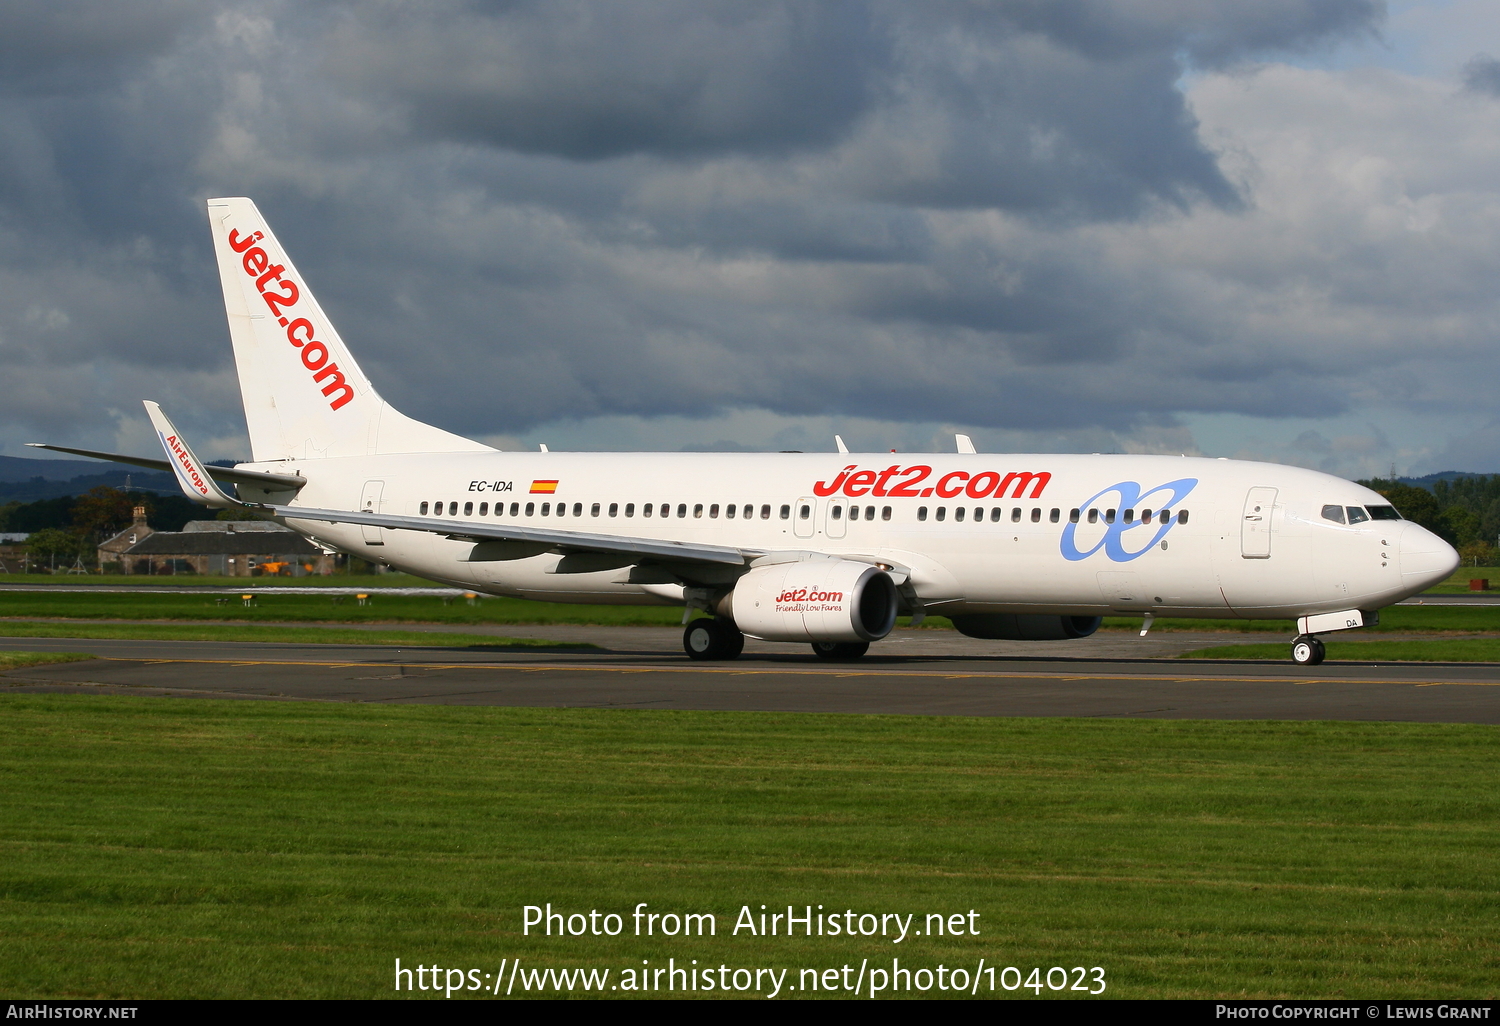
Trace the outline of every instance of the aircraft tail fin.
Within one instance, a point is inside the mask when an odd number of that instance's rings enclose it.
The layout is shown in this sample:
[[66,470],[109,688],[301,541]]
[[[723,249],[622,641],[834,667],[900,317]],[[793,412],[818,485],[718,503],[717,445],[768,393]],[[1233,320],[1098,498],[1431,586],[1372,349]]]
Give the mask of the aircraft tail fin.
[[489,447],[405,416],[385,402],[370,383],[252,201],[246,198],[214,198],[207,203],[254,461],[258,462],[391,453],[492,451]]

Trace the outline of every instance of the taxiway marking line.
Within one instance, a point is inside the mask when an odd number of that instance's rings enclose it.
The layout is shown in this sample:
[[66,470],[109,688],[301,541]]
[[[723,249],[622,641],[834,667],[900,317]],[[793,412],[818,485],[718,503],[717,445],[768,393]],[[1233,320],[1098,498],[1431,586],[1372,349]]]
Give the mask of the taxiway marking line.
[[[1068,681],[1139,680],[1172,683],[1275,683],[1299,685],[1314,684],[1399,684],[1423,687],[1456,685],[1461,686],[1500,686],[1500,682],[1439,680],[1435,681],[1345,677],[1302,679],[1264,676],[1259,677],[1201,676],[1184,677],[1131,674],[1101,674],[1085,675],[1041,672],[1023,673],[997,671],[956,674],[933,670],[872,670],[859,671],[824,669],[780,668],[752,669],[698,666],[622,667],[559,664],[453,663],[402,662],[397,665],[431,669],[481,669],[535,672],[582,671],[618,673],[705,673],[742,676],[796,675],[844,678],[871,677],[929,677],[954,680],[982,679],[1042,679]],[[312,666],[330,668],[378,668],[393,665],[389,662],[332,662],[305,660],[174,659],[98,656],[99,660],[141,663],[151,665],[172,663],[241,666]]]

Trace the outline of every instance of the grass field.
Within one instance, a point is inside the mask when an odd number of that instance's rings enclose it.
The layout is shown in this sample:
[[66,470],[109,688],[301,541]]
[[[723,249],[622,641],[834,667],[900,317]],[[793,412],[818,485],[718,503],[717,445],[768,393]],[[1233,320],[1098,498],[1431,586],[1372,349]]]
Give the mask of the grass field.
[[[394,961],[492,972],[516,956],[528,967],[620,969],[694,960],[716,966],[823,969],[901,961],[903,966],[1104,967],[1110,997],[1494,997],[1500,983],[1500,729],[1472,725],[981,719],[479,708],[10,695],[0,706],[0,993],[29,997],[371,997],[392,995]],[[740,906],[887,913],[977,913],[980,936],[877,939],[729,936]],[[520,937],[521,906],[547,903],[569,912],[650,910],[717,914],[715,938]]]
[[[417,622],[460,624],[581,624],[677,626],[681,621],[681,607],[577,605],[492,597],[479,598],[472,607],[460,598],[446,605],[441,598],[374,594],[367,606],[360,607],[350,598],[336,603],[333,597],[313,595],[258,595],[252,608],[235,599],[219,605],[218,596],[199,594],[28,592],[0,592],[0,618],[156,619],[198,621],[296,621],[342,623]],[[1500,608],[1394,606],[1382,611],[1379,632],[1443,631],[1462,632],[1500,632]],[[1294,631],[1293,621],[1203,620],[1158,619],[1152,631],[1191,630],[1262,631],[1290,634]],[[1105,628],[1139,629],[1140,617],[1106,618]],[[929,617],[927,626],[951,629],[951,623],[943,617]]]
[[[1474,639],[1452,638],[1406,641],[1337,641],[1324,638],[1327,658],[1333,660],[1384,661],[1500,662],[1500,639]],[[1182,654],[1179,658],[1238,659],[1261,659],[1285,662],[1288,658],[1289,643],[1229,645],[1202,649]]]
[[391,630],[286,627],[278,625],[234,624],[219,625],[75,623],[0,621],[0,637],[79,638],[125,640],[143,640],[384,645],[418,647],[554,648],[593,649],[591,644],[477,634]]
[[16,584],[72,586],[91,586],[208,587],[240,588],[250,584],[262,587],[354,587],[374,589],[404,587],[448,587],[415,576],[394,573],[336,574],[325,576],[287,577],[252,577],[184,574],[176,575],[103,575],[96,573],[84,574],[0,573],[0,584]]
[[35,665],[63,663],[93,659],[93,655],[78,653],[63,653],[0,651],[0,670],[10,670]]

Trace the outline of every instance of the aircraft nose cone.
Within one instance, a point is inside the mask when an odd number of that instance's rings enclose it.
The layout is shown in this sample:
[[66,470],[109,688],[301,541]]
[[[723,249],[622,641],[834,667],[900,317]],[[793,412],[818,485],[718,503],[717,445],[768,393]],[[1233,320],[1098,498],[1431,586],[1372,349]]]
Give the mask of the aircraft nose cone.
[[1401,536],[1398,540],[1401,572],[1404,585],[1420,590],[1441,582],[1453,573],[1459,565],[1460,557],[1454,548],[1431,532],[1413,523],[1407,522],[1402,524]]

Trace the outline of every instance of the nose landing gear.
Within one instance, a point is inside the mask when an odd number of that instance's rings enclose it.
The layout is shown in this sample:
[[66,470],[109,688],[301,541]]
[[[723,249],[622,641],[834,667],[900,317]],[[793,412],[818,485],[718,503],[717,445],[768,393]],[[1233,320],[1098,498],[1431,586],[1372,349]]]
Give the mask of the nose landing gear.
[[1325,656],[1325,649],[1323,643],[1316,637],[1309,635],[1302,635],[1293,640],[1291,652],[1293,661],[1299,665],[1317,665],[1323,663]]

